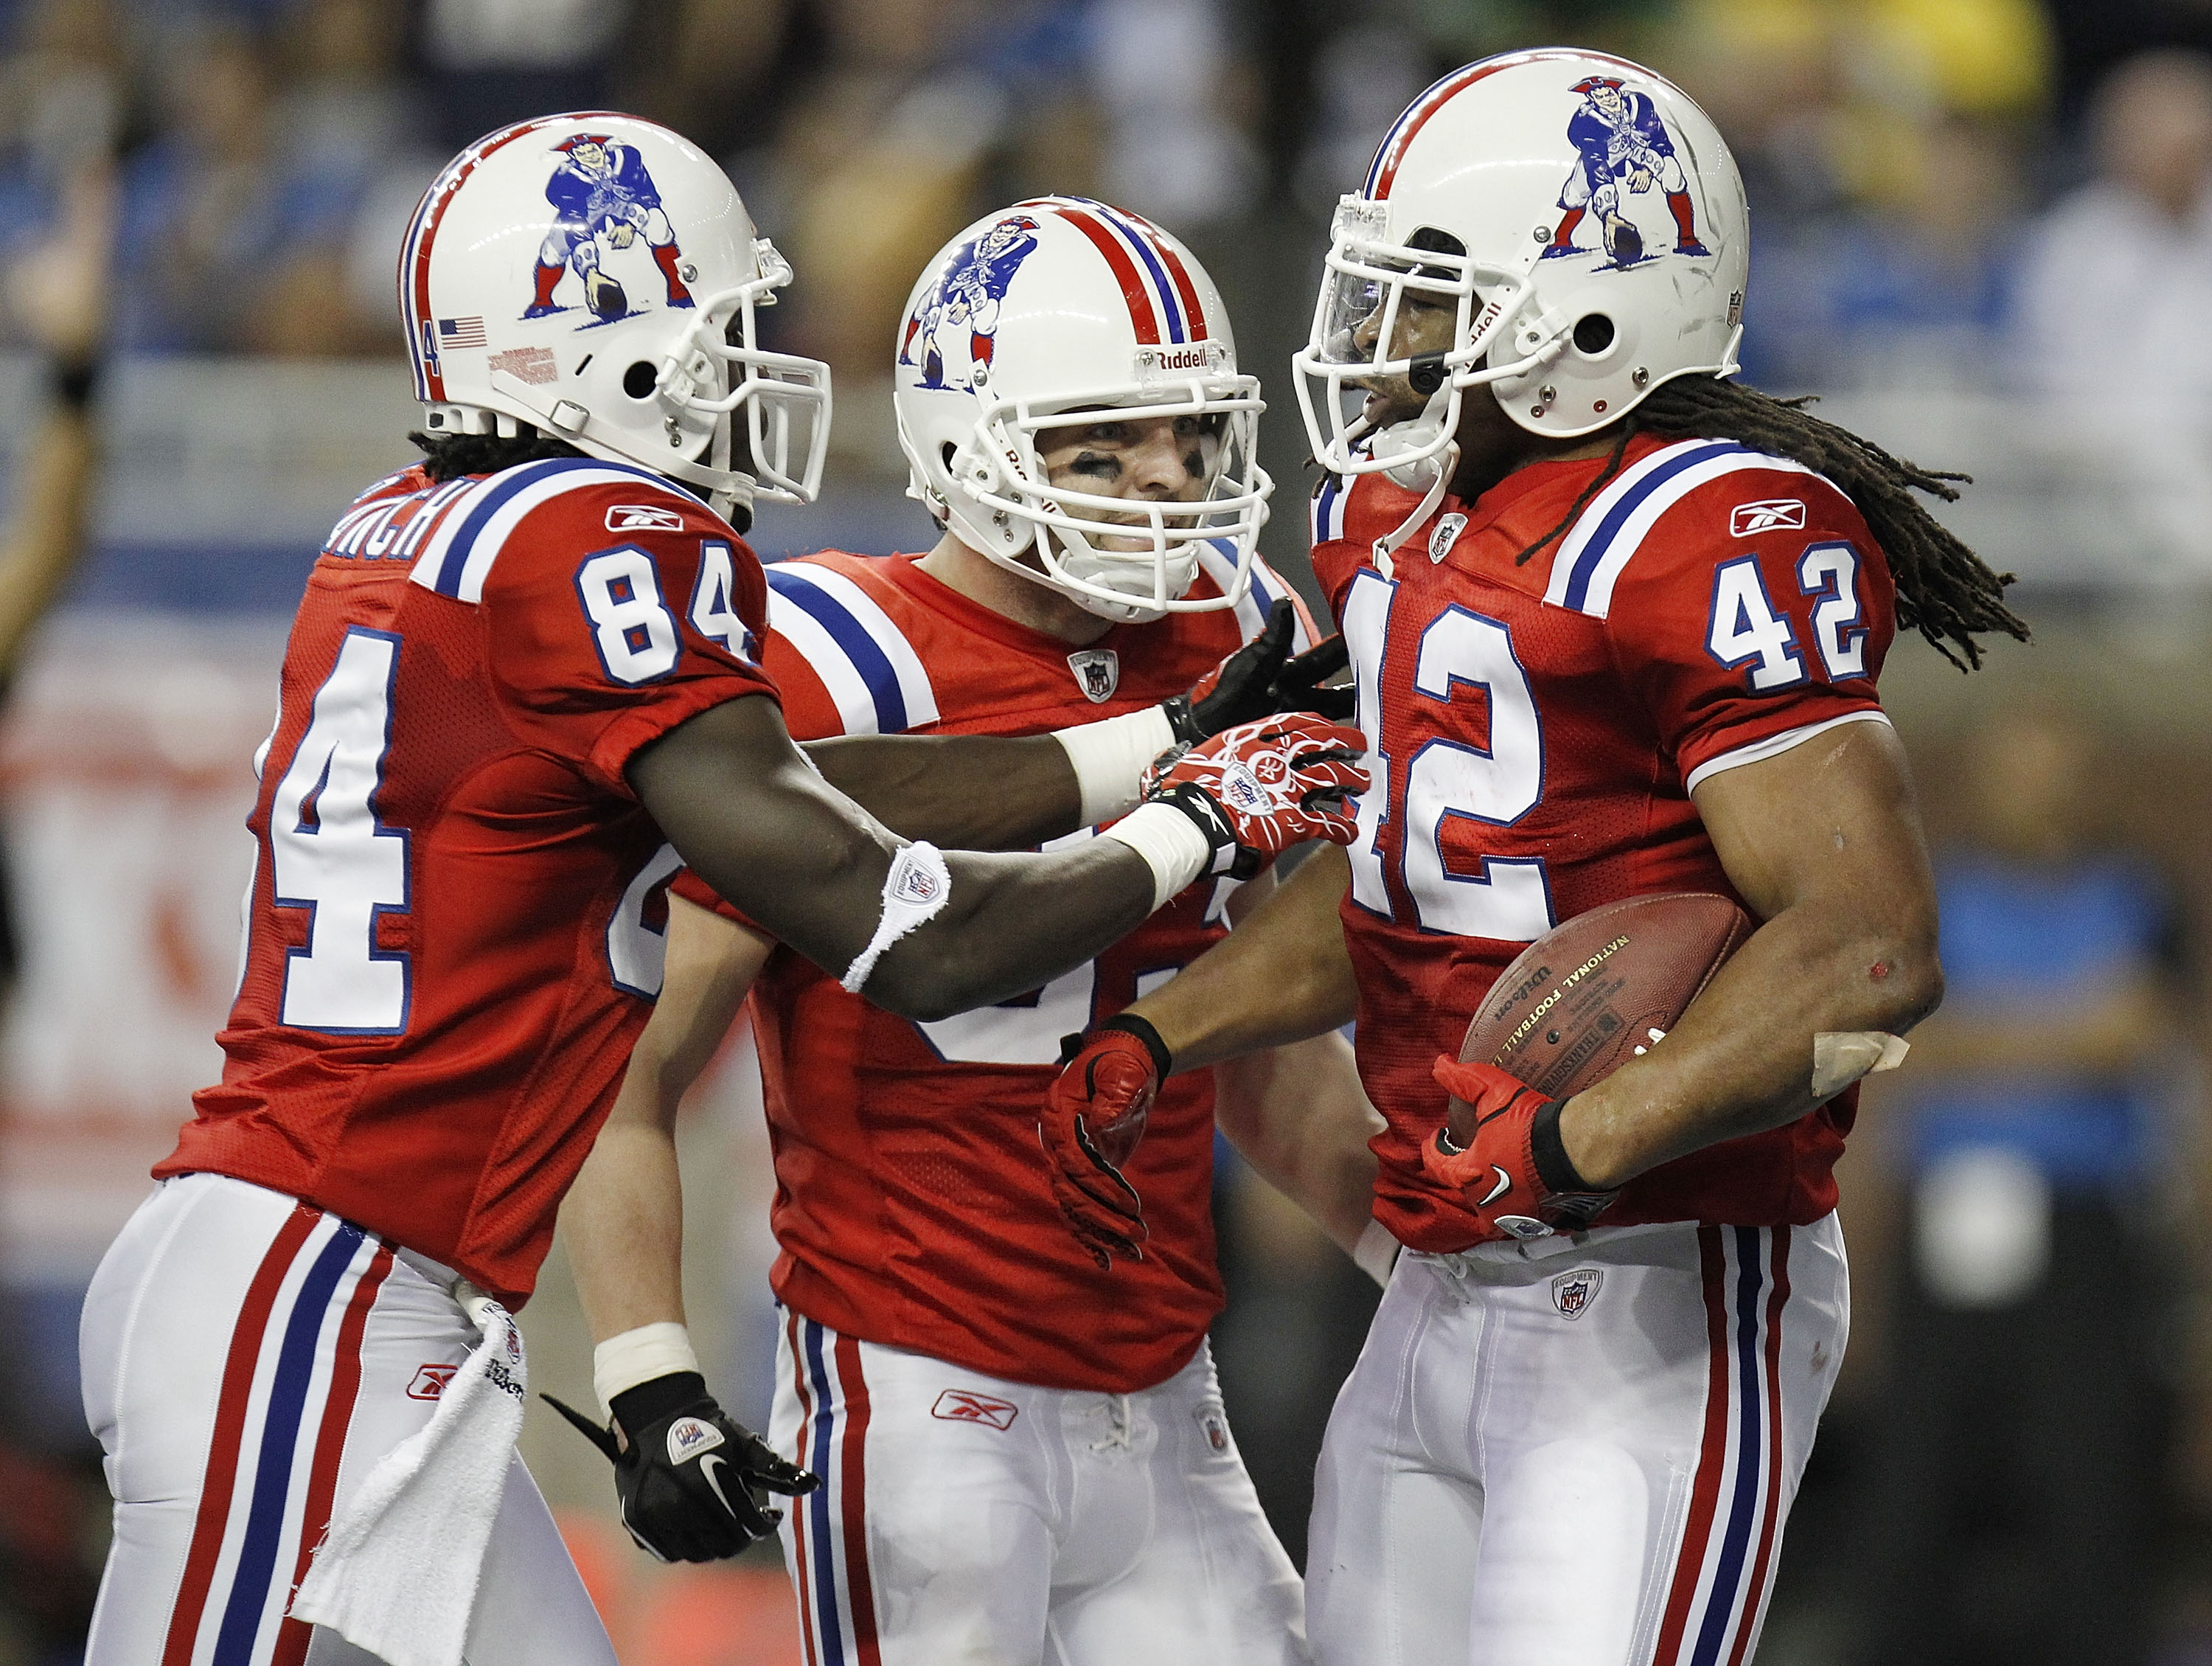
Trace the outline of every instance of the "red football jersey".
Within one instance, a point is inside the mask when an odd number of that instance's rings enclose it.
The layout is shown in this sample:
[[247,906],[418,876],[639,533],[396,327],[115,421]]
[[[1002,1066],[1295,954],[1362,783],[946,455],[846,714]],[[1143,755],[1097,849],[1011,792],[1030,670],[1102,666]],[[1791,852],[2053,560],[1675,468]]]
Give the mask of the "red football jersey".
[[[1381,476],[1324,479],[1314,499],[1315,564],[1352,650],[1375,788],[1364,797],[1343,921],[1361,993],[1357,1047],[1366,1089],[1389,1125],[1378,1138],[1377,1219],[1411,1247],[1447,1252],[1473,1242],[1470,1216],[1422,1179],[1419,1146],[1442,1122],[1447,1099],[1429,1073],[1438,1053],[1456,1055],[1468,1022],[1499,970],[1559,921],[1631,896],[1688,891],[1734,894],[1688,793],[1707,774],[1777,753],[1823,726],[1882,719],[1875,682],[1894,631],[1894,591],[1883,555],[1846,496],[1816,473],[1728,441],[1641,438],[1567,532],[1522,563],[1516,557],[1563,520],[1604,463],[1561,460],[1522,468],[1471,505],[1449,499],[1383,563],[1374,549],[1418,509],[1419,499]],[[1611,1225],[1682,1219],[1753,1225],[1814,1221],[1835,1206],[1832,1170],[1856,1101],[1849,1095],[1784,1128],[1718,1145],[1657,1168],[1631,1183],[1605,1219]]]
[[661,979],[665,883],[678,860],[624,781],[627,761],[643,745],[711,705],[774,688],[745,654],[766,607],[760,565],[729,526],[701,502],[639,468],[563,459],[432,486],[418,468],[378,483],[340,520],[313,569],[283,666],[278,723],[256,763],[261,783],[249,824],[258,843],[239,994],[222,1042],[227,1065],[156,1176],[217,1171],[296,1196],[455,1268],[510,1304],[526,1298],[552,1234],[556,1205],[588,1150]]
[[[1223,1301],[1211,1228],[1212,1073],[1188,1072],[1164,1084],[1127,1174],[1144,1199],[1151,1232],[1143,1261],[1101,1272],[1074,1241],[1053,1201],[1036,1127],[1063,1037],[1121,1009],[1218,939],[1228,881],[1195,885],[1098,958],[1013,1001],[921,1025],[875,1008],[787,947],[774,952],[750,996],[778,1183],[771,1220],[781,1250],[771,1280],[785,1304],[844,1334],[931,1355],[1003,1378],[1054,1387],[1127,1393],[1158,1383],[1189,1360]],[[1028,735],[1136,710],[1183,690],[1260,628],[1268,602],[1288,587],[1263,569],[1240,607],[1120,627],[1081,650],[984,609],[920,569],[914,556],[863,557],[832,551],[772,567],[764,665],[782,689],[787,722],[800,739],[879,733]],[[678,894],[741,920],[687,872]],[[1208,557],[1197,594],[1228,569]]]

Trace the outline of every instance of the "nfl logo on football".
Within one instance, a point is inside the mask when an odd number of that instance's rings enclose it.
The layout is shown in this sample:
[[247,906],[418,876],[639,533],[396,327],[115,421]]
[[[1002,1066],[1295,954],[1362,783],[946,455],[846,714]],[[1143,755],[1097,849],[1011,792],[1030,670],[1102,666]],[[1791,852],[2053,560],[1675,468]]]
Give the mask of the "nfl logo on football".
[[1594,1301],[1602,1281],[1602,1271],[1595,1268],[1580,1268],[1557,1276],[1551,1281],[1551,1293],[1554,1307],[1563,1317],[1572,1320],[1581,1317]]

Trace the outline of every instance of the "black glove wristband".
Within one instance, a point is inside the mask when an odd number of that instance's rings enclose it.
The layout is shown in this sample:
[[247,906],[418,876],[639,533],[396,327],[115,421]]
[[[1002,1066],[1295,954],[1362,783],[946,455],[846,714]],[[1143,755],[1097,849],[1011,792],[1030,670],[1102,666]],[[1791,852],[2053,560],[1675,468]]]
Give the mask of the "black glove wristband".
[[1554,1099],[1547,1101],[1534,1117],[1531,1130],[1531,1153],[1538,1178],[1552,1195],[1599,1193],[1600,1189],[1583,1177],[1565,1152],[1559,1126],[1565,1101]]
[[678,1371],[653,1378],[613,1395],[609,1408],[625,1434],[632,1435],[706,1397],[707,1389],[703,1374],[695,1371]]

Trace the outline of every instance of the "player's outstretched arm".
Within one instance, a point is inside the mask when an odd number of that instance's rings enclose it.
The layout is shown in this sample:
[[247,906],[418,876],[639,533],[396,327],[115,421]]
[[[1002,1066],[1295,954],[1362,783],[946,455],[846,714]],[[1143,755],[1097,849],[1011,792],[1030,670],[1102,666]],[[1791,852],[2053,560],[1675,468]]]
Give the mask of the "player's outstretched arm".
[[630,782],[684,859],[714,889],[775,937],[901,1017],[937,1019],[1032,988],[1093,956],[1205,873],[1246,873],[1294,842],[1352,836],[1342,797],[1364,789],[1358,735],[1312,720],[1281,719],[1237,727],[1193,751],[1164,775],[1145,804],[1103,837],[1071,851],[988,855],[902,846],[890,831],[817,776],[792,744],[772,701],[743,697],[708,709],[641,751],[630,763]]
[[771,1529],[778,1518],[768,1495],[801,1493],[816,1483],[726,1415],[711,1396],[685,1330],[681,1283],[682,1197],[673,1129],[682,1096],[709,1061],[772,945],[744,927],[672,896],[663,992],[635,1050],[617,1101],[561,1211],[561,1231],[595,1343],[594,1389],[613,1420],[605,1430],[556,1401],[551,1402],[614,1462],[621,1518],[641,1547],[663,1560],[708,1560],[733,1554]]
[[1122,814],[1136,804],[1138,778],[1161,752],[1279,711],[1313,710],[1340,721],[1351,715],[1341,692],[1322,685],[1344,663],[1340,638],[1291,659],[1297,614],[1288,599],[1275,603],[1265,629],[1185,693],[1152,708],[1048,734],[1028,738],[855,736],[805,743],[805,749],[825,779],[901,836],[963,849],[1020,849]]
[[1816,1078],[1815,1037],[1824,1033],[1905,1032],[1935,1009],[1942,996],[1935,886],[1902,746],[1887,724],[1854,722],[1767,760],[1718,773],[1699,784],[1693,797],[1729,879],[1761,924],[1660,1044],[1569,1102],[1558,1122],[1565,1156],[1591,1190],[1609,1189],[1661,1163],[1704,1146],[1791,1122],[1836,1092],[1841,1083]]
[[595,1344],[651,1324],[685,1322],[681,1280],[682,1201],[673,1128],[681,1101],[717,1051],[775,944],[734,921],[672,894],[668,901],[664,982],[653,1013],[635,1044],[613,1107],[561,1209],[560,1227]]
[[1215,1065],[1217,1125],[1246,1163],[1265,1181],[1305,1212],[1345,1253],[1358,1256],[1370,1223],[1377,1160],[1366,1143],[1386,1126],[1361,1086],[1350,1044],[1340,1034],[1333,1031]]

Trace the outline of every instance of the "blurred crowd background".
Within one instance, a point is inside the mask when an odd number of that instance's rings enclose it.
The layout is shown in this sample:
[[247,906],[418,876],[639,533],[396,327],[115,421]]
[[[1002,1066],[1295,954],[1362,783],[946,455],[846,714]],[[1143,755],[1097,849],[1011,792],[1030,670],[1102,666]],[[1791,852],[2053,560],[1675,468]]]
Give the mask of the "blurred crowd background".
[[[1950,1000],[1866,1111],[1843,1178],[1858,1310],[1850,1358],[1792,1522],[1762,1662],[2212,1663],[2212,1170],[2203,1079],[2212,807],[2212,0],[0,0],[0,393],[18,554],[50,424],[46,364],[104,341],[88,536],[46,527],[47,565],[0,562],[0,797],[20,938],[0,1077],[0,1666],[76,1660],[105,1537],[105,1494],[76,1403],[73,1319],[83,1282],[216,1060],[249,844],[240,828],[286,622],[321,533],[354,490],[409,456],[410,404],[391,289],[398,238],[424,185],[454,149],[506,120],[563,108],[624,108],[670,124],[721,160],[799,277],[772,319],[777,345],[827,358],[838,388],[830,487],[813,509],[763,514],[760,552],[927,548],[892,436],[888,370],[898,310],[922,262],[975,215],[1036,191],[1091,194],[1143,212],[1189,240],[1225,291],[1246,363],[1272,384],[1262,454],[1281,486],[1267,554],[1304,581],[1307,468],[1287,366],[1306,330],[1329,210],[1400,108],[1441,71],[1495,50],[1561,42],[1615,50],[1668,73],[1711,111],[1744,167],[1753,213],[1745,374],[1924,463],[1976,475],[1952,523],[2004,570],[2038,638],[1963,678],[1917,642],[1899,643],[1883,686],[1915,757],[1940,860]],[[1215,1335],[1232,1422],[1284,1541],[1302,1557],[1313,1452],[1375,1292],[1291,1208],[1225,1161],[1218,1197],[1233,1300]],[[660,1571],[621,1541],[598,1459],[533,1414],[525,1444],[598,1584],[628,1659],[694,1666],[798,1660],[778,1565]],[[694,1311],[750,1421],[766,1415],[765,1150],[742,1039],[690,1116]],[[587,1399],[588,1347],[557,1259],[527,1316],[538,1383]]]

